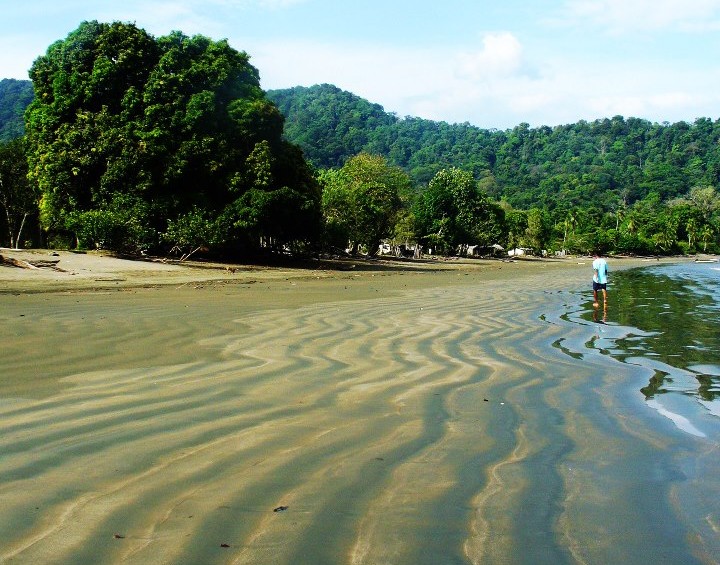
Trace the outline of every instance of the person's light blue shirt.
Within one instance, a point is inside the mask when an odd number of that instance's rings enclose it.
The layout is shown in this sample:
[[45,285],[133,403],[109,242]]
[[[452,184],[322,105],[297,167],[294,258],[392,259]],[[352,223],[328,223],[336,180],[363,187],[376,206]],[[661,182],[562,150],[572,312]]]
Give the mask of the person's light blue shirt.
[[607,284],[608,267],[605,259],[601,258],[596,258],[593,262],[593,281],[600,284]]

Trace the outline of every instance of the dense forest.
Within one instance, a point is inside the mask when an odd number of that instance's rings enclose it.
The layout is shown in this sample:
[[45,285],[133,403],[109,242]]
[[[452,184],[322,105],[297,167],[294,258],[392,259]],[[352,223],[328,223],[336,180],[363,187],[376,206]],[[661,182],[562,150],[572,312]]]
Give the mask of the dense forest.
[[361,152],[383,155],[393,164],[402,167],[418,185],[425,185],[441,169],[454,167],[470,171],[492,197],[504,199],[514,207],[526,209],[536,206],[552,211],[557,208],[598,206],[609,211],[618,205],[627,206],[654,193],[663,201],[688,193],[694,186],[716,186],[720,177],[720,122],[699,117],[694,123],[656,124],[642,119],[617,117],[552,127],[530,128],[526,123],[505,131],[481,129],[467,124],[450,124],[410,117],[400,119],[375,105],[330,85],[319,85],[314,87],[269,91],[268,95],[278,106],[286,119],[285,133],[288,139],[301,147],[314,166],[324,168],[341,166],[348,158]]
[[375,254],[380,245],[398,251],[409,248],[452,254],[477,249],[524,247],[539,251],[638,253],[719,252],[720,216],[720,122],[705,118],[671,124],[618,116],[590,122],[532,128],[526,123],[504,131],[397,116],[353,94],[328,84],[263,92],[247,54],[202,36],[188,37],[179,32],[158,39],[131,24],[84,22],[74,33],[50,46],[30,70],[31,81],[0,80],[0,205],[5,213],[0,222],[0,243],[119,249],[135,252],[192,252],[199,249],[226,255],[270,250],[276,252],[313,252],[330,248]]
[[[617,252],[664,253],[717,250],[719,199],[716,191],[720,177],[720,120],[699,117],[692,123],[653,123],[643,119],[618,116],[589,122],[532,128],[526,123],[504,131],[484,129],[467,124],[451,124],[412,117],[400,118],[367,101],[329,84],[270,91],[267,96],[277,104],[286,119],[285,136],[299,145],[314,166],[321,169],[336,167],[361,152],[385,156],[389,164],[403,168],[421,193],[440,171],[456,168],[471,173],[483,193],[500,203],[507,213],[505,243],[537,246],[539,238],[527,237],[527,212],[532,211],[542,224],[540,242],[550,248],[585,252],[596,246]],[[520,226],[511,226],[520,216]]]
[[8,142],[24,134],[24,113],[26,108],[33,99],[33,91],[32,82],[28,80],[2,79],[0,82],[0,142]]

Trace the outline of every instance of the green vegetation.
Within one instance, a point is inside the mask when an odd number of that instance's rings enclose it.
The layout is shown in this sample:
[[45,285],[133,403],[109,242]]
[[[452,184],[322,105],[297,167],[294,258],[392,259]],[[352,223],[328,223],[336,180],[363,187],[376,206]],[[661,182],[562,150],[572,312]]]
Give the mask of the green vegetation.
[[301,245],[318,237],[320,222],[320,189],[298,148],[282,140],[283,118],[259,87],[258,71],[249,64],[249,55],[234,50],[224,41],[216,42],[202,36],[187,37],[179,32],[156,39],[132,24],[85,22],[64,40],[54,43],[30,70],[35,96],[25,115],[30,180],[40,190],[40,222],[50,236],[73,236],[80,247],[121,249],[131,251],[202,245],[229,252],[252,252],[265,245],[275,247]]
[[488,246],[505,239],[504,210],[480,190],[471,173],[454,168],[439,171],[431,180],[427,189],[420,194],[416,201],[414,212],[418,234],[424,244],[445,254],[453,254],[457,249],[472,243]]
[[[381,240],[396,248],[417,246],[448,254],[464,252],[470,246],[528,247],[536,250],[586,252],[597,248],[611,253],[670,254],[720,251],[720,122],[701,117],[693,123],[657,124],[635,118],[616,117],[561,126],[532,128],[526,123],[505,131],[398,116],[330,84],[264,92],[247,54],[203,36],[188,37],[177,31],[157,39],[132,24],[85,22],[35,61],[28,81],[0,81],[0,126],[5,136],[0,154],[0,204],[6,213],[0,220],[0,243],[23,245],[23,229],[34,244],[189,254],[201,249],[226,256],[266,252],[307,252],[330,246],[375,254]],[[25,107],[24,126],[16,119]]]
[[6,79],[0,79],[0,143],[10,141],[24,134],[24,124],[23,115],[26,108],[33,98],[33,92],[32,83],[26,80]]
[[402,196],[409,193],[410,181],[406,173],[397,167],[389,167],[383,157],[361,154],[349,159],[340,170],[325,170],[319,175],[323,189],[322,203],[326,222],[326,242],[337,247],[345,247],[349,242],[352,253],[361,248],[372,255],[376,253],[382,240],[391,237],[403,205]]
[[[477,229],[497,237],[496,244],[583,253],[599,247],[607,252],[651,254],[719,251],[720,201],[716,188],[720,179],[720,122],[700,117],[694,123],[656,124],[641,119],[616,117],[561,126],[532,128],[523,123],[508,131],[486,130],[466,124],[450,124],[409,117],[401,119],[329,84],[310,87],[268,92],[268,97],[276,102],[286,117],[286,138],[299,144],[314,166],[323,169],[337,166],[338,161],[363,152],[384,156],[390,165],[400,166],[410,176],[421,202],[436,176],[457,168],[471,174],[481,193],[501,206],[505,213],[503,233],[497,236],[497,226],[504,222],[497,212],[477,222],[492,224]],[[416,238],[425,244],[449,251],[456,251],[461,242],[452,236],[447,242],[437,241],[448,234],[449,227],[431,226],[426,215],[415,207]],[[456,221],[454,210],[437,208],[436,223]],[[471,231],[457,235],[468,238],[465,244],[486,244],[487,237]],[[367,116],[366,128],[358,131],[358,116]],[[320,129],[307,124],[324,124]],[[697,199],[703,193],[704,205]]]
[[24,138],[18,138],[6,143],[0,143],[0,206],[4,212],[0,226],[4,225],[3,234],[7,234],[7,240],[11,248],[21,247],[24,230],[29,223],[28,219],[36,220],[37,214],[37,198],[32,186],[28,181],[28,170]]
[[[372,104],[361,98],[331,85],[324,85],[310,89],[302,87],[268,92],[268,96],[278,107],[281,112],[286,118],[284,135],[302,148],[306,158],[319,168],[338,168],[343,166],[347,160],[362,152],[368,143],[371,135],[379,127],[392,125],[397,121],[395,117],[386,113],[380,105]],[[383,151],[370,151],[371,153],[385,155]]]

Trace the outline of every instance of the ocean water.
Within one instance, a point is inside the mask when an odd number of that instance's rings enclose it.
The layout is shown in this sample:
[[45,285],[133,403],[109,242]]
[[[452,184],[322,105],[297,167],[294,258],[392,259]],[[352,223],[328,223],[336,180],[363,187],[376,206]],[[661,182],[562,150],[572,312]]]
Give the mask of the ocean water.
[[[593,517],[592,504],[599,504],[600,496],[608,497],[602,512],[595,515],[596,532],[610,539],[608,547],[583,554],[580,562],[667,563],[720,563],[720,481],[717,474],[720,449],[720,263],[681,262],[674,264],[651,263],[641,268],[611,272],[607,308],[594,308],[589,282],[572,292],[559,319],[546,318],[561,327],[563,335],[552,344],[572,369],[564,375],[576,381],[571,390],[584,392],[584,398],[573,405],[583,416],[582,432],[574,437],[577,449],[565,458],[571,487],[576,467],[592,460],[581,497],[597,482],[596,499],[575,514],[569,509],[567,515],[578,521]],[[578,382],[587,378],[586,390]],[[590,535],[582,543],[592,545]],[[565,503],[574,498],[570,491]]]
[[647,382],[635,383],[638,391],[644,396],[646,403],[661,415],[672,420],[680,430],[701,437],[711,437],[717,433],[720,425],[720,263],[686,262],[677,264],[667,264],[617,272],[611,276],[607,313],[592,308],[592,300],[583,301],[581,310],[575,313],[576,320],[595,323],[595,334],[585,345],[623,362],[647,368],[650,372]]

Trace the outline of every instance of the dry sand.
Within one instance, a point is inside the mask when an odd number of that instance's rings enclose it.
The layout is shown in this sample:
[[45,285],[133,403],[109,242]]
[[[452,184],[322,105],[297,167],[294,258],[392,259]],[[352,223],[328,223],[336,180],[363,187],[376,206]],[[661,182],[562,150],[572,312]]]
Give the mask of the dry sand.
[[[561,313],[587,295],[590,259],[502,261],[352,262],[301,269],[210,265],[137,262],[88,254],[59,253],[58,270],[0,266],[0,322],[4,338],[0,350],[0,563],[294,563],[608,563],[649,562],[659,556],[676,557],[685,542],[649,528],[642,540],[629,535],[649,516],[608,468],[624,466],[629,442],[655,449],[663,440],[605,391],[624,376],[594,360],[580,361],[562,352],[564,344],[586,340],[583,328],[567,329]],[[671,512],[670,496],[652,512]],[[702,538],[693,551],[703,554]],[[623,266],[647,264],[637,259]]]
[[[413,277],[412,287],[453,284],[463,277],[475,273],[491,279],[515,278],[517,273],[535,272],[539,269],[588,270],[590,258],[544,259],[529,257],[514,259],[483,259],[431,258],[422,260],[376,259],[307,260],[295,268],[288,262],[283,266],[271,266],[191,261],[180,262],[167,259],[125,259],[107,253],[34,250],[13,250],[0,248],[0,291],[39,292],[122,289],[174,285],[216,283],[253,284],[291,281],[308,283],[333,280],[379,282],[371,278],[395,275]],[[41,268],[25,269],[9,264],[8,260],[25,263],[53,263]],[[645,264],[652,259],[626,259],[622,262],[630,266]],[[408,279],[403,279],[404,287]]]

